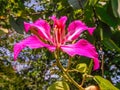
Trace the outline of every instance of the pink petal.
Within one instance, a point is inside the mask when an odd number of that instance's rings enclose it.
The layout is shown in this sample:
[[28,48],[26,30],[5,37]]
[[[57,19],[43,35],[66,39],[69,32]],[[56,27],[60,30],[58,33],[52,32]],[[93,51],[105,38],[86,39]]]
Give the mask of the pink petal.
[[66,22],[67,21],[67,17],[66,16],[62,16],[59,20],[64,26]]
[[40,40],[38,37],[34,36],[29,36],[29,37],[25,39],[20,42],[15,44],[14,47],[14,60],[16,60],[18,55],[21,51],[23,49],[28,46],[28,47],[32,49],[37,48],[47,47],[50,51],[54,51],[55,49],[55,47],[53,46],[49,46],[51,45],[46,44],[41,41]]
[[65,16],[63,16],[59,19],[56,18],[56,16],[52,16],[51,18],[54,22],[54,26],[55,25],[59,26],[57,27],[60,28],[64,29],[65,28],[65,24],[67,20],[67,17]]
[[38,26],[42,26],[46,31],[46,32],[50,32],[50,26],[45,20],[39,19],[37,20],[36,20],[34,24]]
[[34,22],[35,23],[30,23],[24,22],[25,31],[28,32],[29,30],[36,31],[38,32],[36,33],[40,35],[39,36],[45,39],[50,41],[51,38],[50,33],[50,26],[46,21],[41,19],[40,21],[40,19]]
[[86,23],[83,23],[83,22],[79,20],[76,20],[72,22],[68,27],[68,33],[66,37],[67,40],[70,41],[77,39],[83,31],[87,30],[90,34],[91,36],[92,34],[95,29],[94,27],[90,28],[89,27],[84,24]]
[[96,51],[94,46],[87,41],[87,40],[82,39],[77,42],[78,43],[66,45],[61,46],[61,49],[69,55],[71,56],[78,55],[79,55],[91,58],[94,60],[94,70],[98,69],[99,68],[99,64],[98,55]]

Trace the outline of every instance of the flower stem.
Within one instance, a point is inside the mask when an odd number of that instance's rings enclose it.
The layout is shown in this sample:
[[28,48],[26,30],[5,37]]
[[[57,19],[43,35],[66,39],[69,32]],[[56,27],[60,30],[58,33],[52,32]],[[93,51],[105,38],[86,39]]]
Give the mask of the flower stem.
[[59,52],[58,50],[55,54],[54,52],[55,55],[57,66],[63,71],[63,75],[64,73],[67,77],[68,81],[69,81],[73,84],[80,90],[84,90],[84,88],[80,85],[71,77],[67,71],[62,65],[60,62],[59,57]]
[[102,62],[101,67],[102,73],[102,77],[104,77],[104,56],[102,54]]
[[86,74],[84,74],[83,77],[81,85],[82,87],[84,83],[86,78]]
[[68,71],[70,67],[71,63],[71,58],[69,56],[68,63],[66,70],[67,68],[67,72]]

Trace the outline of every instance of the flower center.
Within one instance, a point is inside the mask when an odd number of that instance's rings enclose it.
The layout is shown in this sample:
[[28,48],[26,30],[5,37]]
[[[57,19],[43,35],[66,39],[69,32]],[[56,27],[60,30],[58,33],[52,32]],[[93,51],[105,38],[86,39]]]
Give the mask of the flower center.
[[57,25],[55,25],[53,31],[53,36],[54,40],[53,38],[54,45],[58,48],[62,45],[60,44],[63,44],[64,31],[65,30],[61,30],[63,29]]

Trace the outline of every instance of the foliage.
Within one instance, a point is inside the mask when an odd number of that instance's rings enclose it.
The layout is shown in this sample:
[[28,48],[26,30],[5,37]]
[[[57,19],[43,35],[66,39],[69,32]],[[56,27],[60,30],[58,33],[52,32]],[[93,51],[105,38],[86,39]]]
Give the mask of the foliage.
[[110,89],[115,90],[119,90],[119,89],[115,87],[107,80],[99,76],[95,76],[95,80],[98,84],[101,90],[105,90],[105,89],[109,90]]

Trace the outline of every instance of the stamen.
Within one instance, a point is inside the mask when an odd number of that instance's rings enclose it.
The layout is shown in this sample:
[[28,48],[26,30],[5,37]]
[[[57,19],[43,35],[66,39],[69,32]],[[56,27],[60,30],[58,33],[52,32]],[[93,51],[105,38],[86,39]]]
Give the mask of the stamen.
[[62,30],[62,28],[57,25],[54,25],[53,31],[52,35],[53,33],[53,39],[52,43],[57,47],[59,48],[61,44],[63,44],[65,40],[64,41],[65,32],[66,31]]

